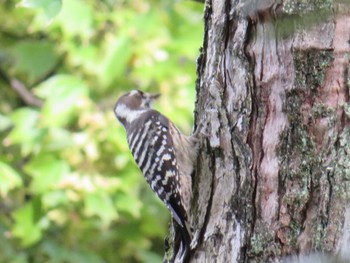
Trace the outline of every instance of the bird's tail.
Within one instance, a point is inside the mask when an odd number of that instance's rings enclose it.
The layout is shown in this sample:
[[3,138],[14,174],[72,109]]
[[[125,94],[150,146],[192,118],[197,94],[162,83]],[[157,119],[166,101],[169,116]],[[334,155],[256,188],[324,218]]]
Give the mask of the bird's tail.
[[175,263],[185,263],[189,262],[190,256],[190,250],[191,238],[190,233],[186,225],[182,226],[178,226],[181,237],[180,244],[177,254],[176,253]]

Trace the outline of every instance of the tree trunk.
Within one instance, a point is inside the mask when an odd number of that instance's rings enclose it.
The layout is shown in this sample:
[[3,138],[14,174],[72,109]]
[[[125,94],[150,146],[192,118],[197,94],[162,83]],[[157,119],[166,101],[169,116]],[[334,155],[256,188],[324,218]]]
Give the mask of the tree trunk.
[[349,66],[350,14],[344,10],[349,9],[349,5],[326,1],[256,1],[253,5],[250,1],[208,0],[205,7],[205,34],[202,52],[198,62],[197,98],[195,115],[197,124],[202,123],[207,129],[207,137],[201,145],[198,167],[194,180],[194,192],[191,214],[195,240],[190,262],[273,262],[288,255],[309,253],[313,251],[327,252],[350,257],[350,129]]

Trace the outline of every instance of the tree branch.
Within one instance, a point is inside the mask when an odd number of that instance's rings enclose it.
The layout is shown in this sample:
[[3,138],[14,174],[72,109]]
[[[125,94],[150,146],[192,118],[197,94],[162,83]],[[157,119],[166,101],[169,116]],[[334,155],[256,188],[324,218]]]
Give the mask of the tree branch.
[[10,84],[13,90],[15,90],[17,93],[26,104],[37,107],[41,108],[43,104],[43,100],[40,99],[31,93],[26,87],[23,83],[18,80],[14,78],[10,80]]
[[19,96],[27,105],[35,106],[40,108],[43,104],[43,100],[40,99],[30,92],[28,89],[22,82],[15,78],[9,78],[9,77],[0,67],[0,76]]

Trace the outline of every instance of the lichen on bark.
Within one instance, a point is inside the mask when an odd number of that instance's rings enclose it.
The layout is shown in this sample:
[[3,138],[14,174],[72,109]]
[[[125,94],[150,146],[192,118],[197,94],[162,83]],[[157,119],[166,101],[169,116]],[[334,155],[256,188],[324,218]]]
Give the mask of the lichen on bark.
[[[295,85],[294,83],[296,89],[307,89],[313,91],[320,87],[323,82],[325,76],[324,75],[327,68],[333,60],[333,52],[325,50],[322,51],[313,49],[311,50],[294,50],[293,55],[295,70]],[[317,96],[317,94],[314,95]]]

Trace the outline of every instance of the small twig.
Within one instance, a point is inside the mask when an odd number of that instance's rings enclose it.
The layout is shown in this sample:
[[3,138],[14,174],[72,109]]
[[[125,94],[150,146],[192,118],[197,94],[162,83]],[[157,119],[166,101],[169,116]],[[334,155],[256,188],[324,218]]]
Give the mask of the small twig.
[[42,107],[44,101],[38,98],[28,90],[26,86],[20,81],[15,78],[9,78],[5,71],[3,71],[0,67],[0,78],[1,78],[15,91],[26,104],[37,107]]
[[1,27],[0,28],[0,35],[16,40],[24,40],[22,39],[29,40],[39,40],[47,38],[45,34],[41,32],[30,34],[22,34],[22,35],[14,33],[15,32],[8,31],[5,29]]
[[43,103],[43,100],[40,99],[31,93],[26,87],[23,83],[18,80],[14,78],[10,80],[10,84],[13,90],[15,90],[25,103],[29,105],[39,107],[39,108],[42,107]]

